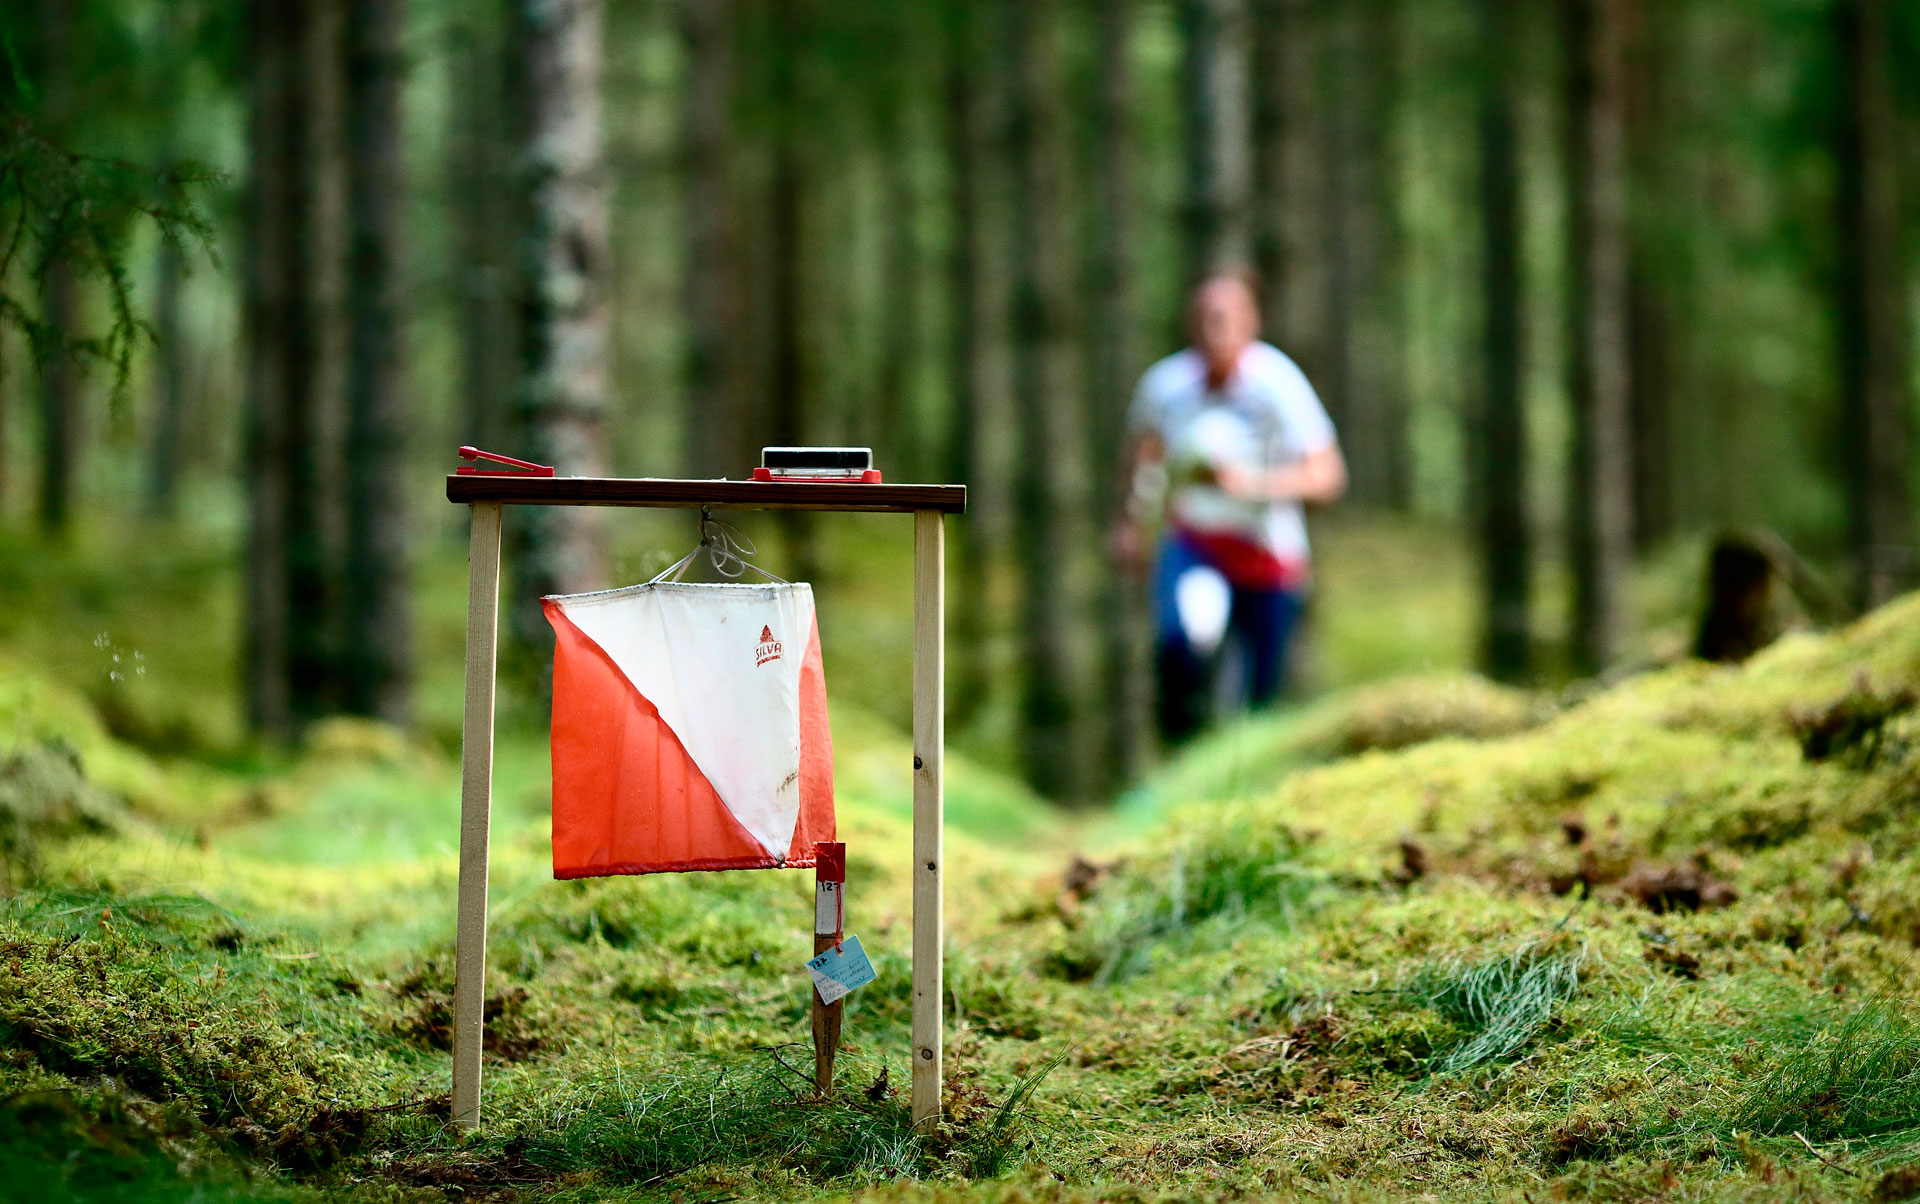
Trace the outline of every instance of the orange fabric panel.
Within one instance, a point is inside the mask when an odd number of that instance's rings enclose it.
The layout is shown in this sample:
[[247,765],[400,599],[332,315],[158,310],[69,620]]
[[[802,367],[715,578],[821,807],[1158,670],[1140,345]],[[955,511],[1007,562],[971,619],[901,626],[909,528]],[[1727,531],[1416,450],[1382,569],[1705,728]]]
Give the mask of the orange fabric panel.
[[800,809],[787,859],[790,864],[813,865],[815,842],[836,840],[832,748],[824,680],[824,669],[816,617],[809,635],[799,683],[800,723]]
[[[641,695],[598,646],[549,601],[542,604],[556,634],[551,739],[553,774],[553,854],[556,879],[622,874],[779,866],[734,818],[653,705]],[[807,823],[806,754],[802,753],[802,828]],[[829,752],[826,825],[831,835],[831,769]],[[817,639],[808,651],[819,683]],[[824,727],[824,693],[822,681],[820,715]],[[811,864],[811,842],[804,846]]]

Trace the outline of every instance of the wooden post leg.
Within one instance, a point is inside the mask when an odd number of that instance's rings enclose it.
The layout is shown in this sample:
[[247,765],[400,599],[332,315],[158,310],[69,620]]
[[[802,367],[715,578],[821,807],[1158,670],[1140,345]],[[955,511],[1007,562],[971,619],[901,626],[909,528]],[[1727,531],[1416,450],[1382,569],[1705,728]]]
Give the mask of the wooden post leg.
[[912,1049],[912,1119],[916,1127],[928,1129],[937,1122],[941,1106],[943,1035],[943,765],[944,739],[944,516],[938,511],[916,511],[914,556],[913,773]]
[[[816,955],[825,952],[842,939],[845,913],[845,844],[841,842],[815,842],[816,888],[814,927],[814,951]],[[815,1084],[820,1098],[830,1097],[833,1091],[835,1062],[842,1029],[844,998],[829,1005],[823,1002],[817,989],[810,987],[812,1030],[816,1061]]]
[[460,840],[454,998],[452,1120],[461,1128],[477,1128],[480,1122],[480,1092],[487,919],[487,894],[500,555],[501,503],[484,501],[471,506],[469,608],[466,648]]

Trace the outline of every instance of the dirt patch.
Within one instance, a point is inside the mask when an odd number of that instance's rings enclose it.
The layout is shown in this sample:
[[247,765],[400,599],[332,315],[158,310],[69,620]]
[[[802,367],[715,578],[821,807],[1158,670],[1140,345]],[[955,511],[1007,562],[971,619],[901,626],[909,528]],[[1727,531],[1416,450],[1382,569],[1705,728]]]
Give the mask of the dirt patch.
[[1738,892],[1733,886],[1718,878],[1696,862],[1660,866],[1642,862],[1618,882],[1617,889],[1620,894],[1658,914],[1674,911],[1690,911],[1710,910],[1730,905],[1738,899]]
[[[516,1062],[531,1057],[545,1047],[549,1040],[548,1023],[531,1005],[531,995],[525,987],[513,986],[487,996],[483,1004],[484,1033],[483,1052],[507,1062]],[[429,966],[394,987],[396,996],[410,1004],[390,1027],[401,1038],[438,1050],[449,1051],[453,1048],[454,1003],[451,989],[442,989],[436,967]]]

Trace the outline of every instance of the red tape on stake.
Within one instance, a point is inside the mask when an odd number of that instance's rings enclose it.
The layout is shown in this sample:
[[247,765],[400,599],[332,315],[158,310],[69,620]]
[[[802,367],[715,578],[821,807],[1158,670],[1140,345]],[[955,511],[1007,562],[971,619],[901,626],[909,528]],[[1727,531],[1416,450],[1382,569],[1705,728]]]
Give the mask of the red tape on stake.
[[[815,842],[816,894],[816,935],[822,932],[819,914],[825,894],[831,894],[834,906],[832,930],[835,952],[840,951],[844,929],[844,908],[846,869],[846,846],[844,842]],[[826,885],[832,883],[834,887],[828,892]]]

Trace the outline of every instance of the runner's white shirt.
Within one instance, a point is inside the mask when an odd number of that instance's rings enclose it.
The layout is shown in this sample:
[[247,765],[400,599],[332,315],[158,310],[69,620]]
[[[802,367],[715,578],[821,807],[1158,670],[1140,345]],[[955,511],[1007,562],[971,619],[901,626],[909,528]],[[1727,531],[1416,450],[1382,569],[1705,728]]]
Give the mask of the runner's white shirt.
[[1310,382],[1292,359],[1271,344],[1256,341],[1242,355],[1234,373],[1219,392],[1209,390],[1204,356],[1190,347],[1153,364],[1141,378],[1130,408],[1129,427],[1134,434],[1157,433],[1167,449],[1170,482],[1167,503],[1169,522],[1198,545],[1236,585],[1295,585],[1305,578],[1309,550],[1303,508],[1297,500],[1250,502],[1232,498],[1217,486],[1191,478],[1194,461],[1235,460],[1252,469],[1279,467],[1323,450],[1336,442],[1335,430]]

